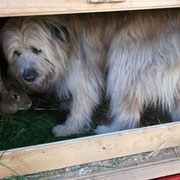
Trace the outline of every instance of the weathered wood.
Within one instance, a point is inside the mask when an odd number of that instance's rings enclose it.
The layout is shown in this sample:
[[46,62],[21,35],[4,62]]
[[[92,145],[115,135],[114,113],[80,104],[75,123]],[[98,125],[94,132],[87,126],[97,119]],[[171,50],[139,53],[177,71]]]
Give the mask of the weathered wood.
[[11,16],[16,16],[35,15],[56,14],[76,13],[89,12],[98,12],[128,10],[146,9],[167,8],[176,7],[180,7],[180,0],[127,0],[123,2],[111,3],[89,3],[88,0],[35,0],[0,0],[0,17]]
[[[0,163],[7,167],[0,165],[0,178],[5,177],[11,176],[15,175],[14,171],[20,175],[61,168],[76,165],[83,164],[91,162],[104,160],[113,158],[146,152],[155,150],[159,147],[166,142],[166,148],[169,147],[180,146],[180,122],[175,122],[177,123],[172,123],[130,130],[88,137],[46,144],[10,150],[6,151],[7,152],[0,151],[0,157],[1,155]],[[5,167],[11,168],[11,170]]]
[[89,3],[103,3],[116,2],[122,2],[126,0],[88,0]]
[[[95,173],[79,177],[67,178],[69,180],[147,180],[157,178],[180,173],[180,159],[178,158],[174,158],[172,159],[164,160],[156,162],[133,166],[127,168],[123,168],[119,169],[106,171],[102,173]],[[53,178],[53,180],[56,180],[56,178]]]

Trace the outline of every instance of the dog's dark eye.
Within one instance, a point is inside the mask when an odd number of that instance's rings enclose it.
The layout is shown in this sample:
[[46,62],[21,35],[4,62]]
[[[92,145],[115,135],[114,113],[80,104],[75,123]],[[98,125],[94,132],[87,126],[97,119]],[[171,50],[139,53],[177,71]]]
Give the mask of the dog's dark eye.
[[14,51],[13,54],[17,56],[20,56],[22,54],[20,52],[16,51]]
[[38,54],[42,52],[42,50],[40,49],[34,48],[36,47],[31,47],[33,53]]

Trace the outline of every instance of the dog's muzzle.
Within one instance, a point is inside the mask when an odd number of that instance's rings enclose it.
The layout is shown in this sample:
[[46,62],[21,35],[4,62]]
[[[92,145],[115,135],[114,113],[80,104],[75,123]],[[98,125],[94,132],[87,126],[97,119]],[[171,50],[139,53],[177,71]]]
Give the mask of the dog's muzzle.
[[23,79],[27,82],[33,83],[31,82],[33,82],[37,79],[38,75],[38,74],[35,70],[31,69],[27,69],[26,71],[25,69],[22,75]]

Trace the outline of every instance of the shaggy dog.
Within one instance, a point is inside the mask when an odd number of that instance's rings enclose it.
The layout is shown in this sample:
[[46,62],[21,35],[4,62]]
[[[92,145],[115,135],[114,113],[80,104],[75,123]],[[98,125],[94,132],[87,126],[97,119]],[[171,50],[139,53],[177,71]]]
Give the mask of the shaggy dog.
[[174,121],[180,120],[180,100],[179,96],[180,82],[180,12],[177,8],[172,10],[163,10],[113,13],[90,14],[32,17],[11,18],[5,25],[1,33],[1,38],[2,46],[10,68],[11,73],[22,83],[31,88],[38,91],[43,89],[56,92],[58,97],[71,97],[72,101],[70,107],[70,112],[65,123],[57,126],[53,128],[53,133],[57,136],[64,136],[79,133],[83,133],[90,128],[93,109],[100,103],[102,93],[105,91],[106,97],[110,101],[109,108],[109,115],[112,120],[112,124],[98,126],[95,133],[103,133],[138,127],[140,119],[140,114],[147,105],[152,104],[157,105],[162,105],[163,109],[168,109]]

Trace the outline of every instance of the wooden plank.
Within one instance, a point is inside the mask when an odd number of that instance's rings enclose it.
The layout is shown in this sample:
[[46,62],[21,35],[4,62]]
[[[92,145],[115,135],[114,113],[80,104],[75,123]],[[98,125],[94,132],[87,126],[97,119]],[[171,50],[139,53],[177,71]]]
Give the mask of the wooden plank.
[[103,3],[116,2],[121,2],[126,0],[88,0],[89,3]]
[[167,8],[176,7],[180,7],[180,0],[127,0],[123,2],[111,3],[88,3],[88,0],[35,0],[0,0],[0,15],[1,17],[10,16],[15,16],[36,15],[57,14],[75,13],[90,12],[99,12],[112,11],[129,10],[146,9]]
[[166,142],[166,148],[180,145],[180,122],[166,124],[148,127],[106,134],[99,135],[71,140],[52,143],[15,149],[6,151],[7,152],[0,151],[0,178],[11,176],[15,175],[14,171],[20,175],[33,173],[76,165],[83,164],[91,162],[104,160],[119,157],[151,151],[155,150],[159,147]]
[[[172,159],[168,159],[168,160],[150,163],[148,163],[136,166],[130,166],[132,167],[118,169],[106,171],[102,173],[95,173],[79,177],[67,178],[69,180],[147,180],[166,176],[180,173],[180,159],[178,158],[174,158]],[[54,178],[52,179],[56,180],[56,178]]]

